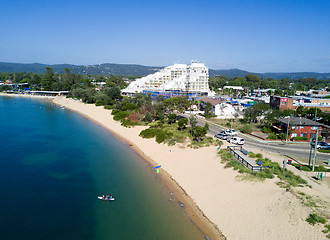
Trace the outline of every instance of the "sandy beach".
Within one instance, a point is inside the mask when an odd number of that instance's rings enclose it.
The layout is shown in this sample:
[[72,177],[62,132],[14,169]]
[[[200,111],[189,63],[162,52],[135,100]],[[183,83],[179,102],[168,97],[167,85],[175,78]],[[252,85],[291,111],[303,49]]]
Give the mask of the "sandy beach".
[[[77,112],[101,125],[129,144],[136,151],[154,166],[161,165],[161,173],[169,188],[174,194],[177,199],[185,204],[185,208],[192,219],[210,239],[327,239],[323,231],[323,226],[317,225],[313,226],[307,223],[305,219],[311,212],[309,208],[303,205],[297,197],[276,185],[277,179],[267,180],[263,182],[253,182],[241,181],[236,177],[240,174],[235,171],[224,167],[216,153],[218,148],[214,146],[199,149],[183,148],[176,146],[168,146],[164,144],[157,144],[154,139],[144,139],[138,136],[141,130],[147,127],[141,126],[126,129],[113,119],[110,111],[101,107],[62,97],[54,97],[54,103]],[[279,162],[282,157],[270,154],[272,160],[277,157]],[[310,194],[314,194],[313,189],[308,190]]]

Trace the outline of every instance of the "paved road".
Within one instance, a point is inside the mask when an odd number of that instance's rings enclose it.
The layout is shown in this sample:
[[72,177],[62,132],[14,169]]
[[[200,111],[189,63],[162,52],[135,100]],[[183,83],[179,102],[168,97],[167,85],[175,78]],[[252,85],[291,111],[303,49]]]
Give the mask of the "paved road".
[[[253,147],[257,147],[261,149],[266,151],[280,154],[298,161],[308,163],[310,154],[310,145],[307,143],[290,143],[286,144],[283,142],[267,142],[253,137],[249,135],[243,134],[238,134],[245,139],[245,145]],[[204,126],[206,121],[209,123],[209,134],[214,135],[220,132],[220,130],[225,129],[225,127],[218,125],[198,117],[198,126]],[[330,158],[330,154],[317,152],[316,159],[316,164],[321,164],[328,161]],[[189,118],[189,115],[185,114],[181,115]]]

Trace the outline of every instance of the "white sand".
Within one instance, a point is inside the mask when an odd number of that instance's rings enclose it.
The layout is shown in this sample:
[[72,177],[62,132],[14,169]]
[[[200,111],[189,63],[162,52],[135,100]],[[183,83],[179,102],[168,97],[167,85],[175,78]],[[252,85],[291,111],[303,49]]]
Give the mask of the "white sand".
[[125,128],[113,120],[110,111],[100,107],[61,97],[55,97],[54,102],[60,105],[78,112],[92,119],[112,131],[117,133],[128,142],[133,144],[162,167],[187,193],[210,220],[215,224],[228,239],[298,239],[326,239],[322,225],[312,226],[305,221],[311,210],[303,205],[294,195],[275,185],[276,180],[267,180],[263,183],[238,181],[235,177],[239,174],[231,169],[225,169],[216,153],[216,147],[209,147],[196,150],[190,148],[170,147],[164,144],[157,144],[154,139],[144,139],[138,136],[141,130],[147,128],[139,126],[132,128]]

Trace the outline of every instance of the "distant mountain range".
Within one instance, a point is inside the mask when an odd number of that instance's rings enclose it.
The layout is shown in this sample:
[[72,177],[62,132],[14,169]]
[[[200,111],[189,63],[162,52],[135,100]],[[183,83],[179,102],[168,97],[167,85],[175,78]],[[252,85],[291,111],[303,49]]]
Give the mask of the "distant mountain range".
[[[52,67],[56,73],[64,73],[64,68],[69,68],[72,73],[79,74],[88,74],[95,75],[100,74],[109,75],[111,74],[116,75],[145,76],[154,73],[163,67],[152,66],[148,66],[129,64],[116,64],[108,63],[93,65],[82,65],[60,64],[49,65],[37,63],[30,64],[14,63],[0,62],[0,72],[22,72],[45,73],[45,67]],[[218,76],[222,75],[226,76],[230,78],[237,77],[243,77],[249,73],[254,74],[261,78],[269,78],[278,79],[287,78],[292,79],[307,78],[326,79],[330,79],[330,73],[302,72],[280,73],[255,73],[242,70],[238,69],[220,70],[214,70],[210,69],[209,72],[210,77]]]

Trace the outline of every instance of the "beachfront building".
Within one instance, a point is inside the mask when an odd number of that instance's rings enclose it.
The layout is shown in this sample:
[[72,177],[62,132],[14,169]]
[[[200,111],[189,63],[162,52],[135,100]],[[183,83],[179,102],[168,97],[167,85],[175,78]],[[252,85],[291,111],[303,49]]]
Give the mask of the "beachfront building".
[[239,111],[239,107],[237,105],[236,107],[232,104],[227,103],[222,100],[223,99],[217,98],[209,98],[205,97],[200,100],[202,110],[204,109],[206,104],[208,103],[211,104],[212,108],[211,110],[214,115],[216,115],[217,118],[225,118],[223,119],[229,118],[233,118],[240,115]]
[[192,61],[191,64],[175,64],[164,68],[157,72],[131,82],[127,88],[122,90],[122,95],[132,95],[136,93],[147,93],[159,95],[164,95],[169,94],[169,96],[174,95],[186,95],[191,94],[203,96],[207,95],[209,90],[209,86],[208,82],[209,78],[208,68],[202,63],[196,61]]

